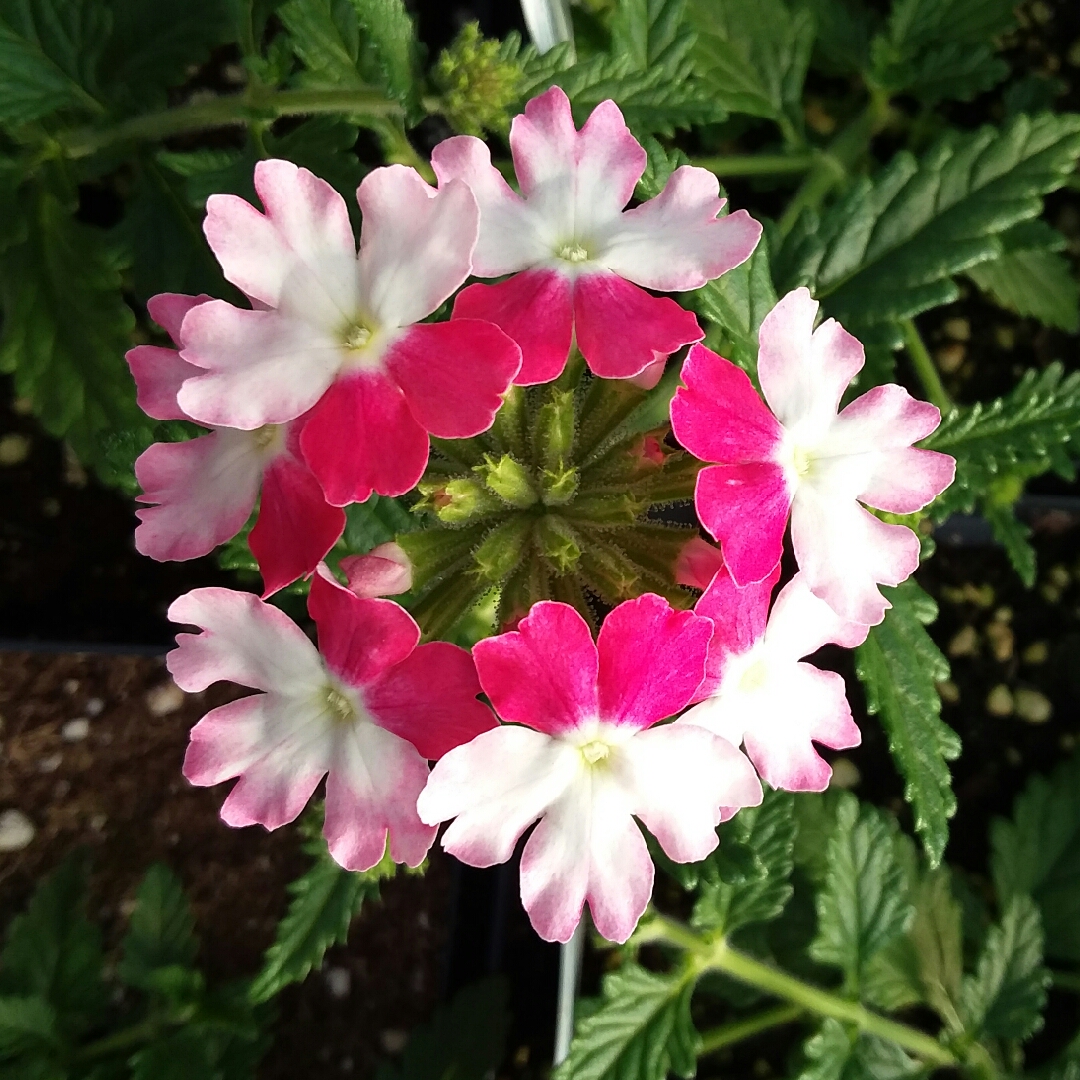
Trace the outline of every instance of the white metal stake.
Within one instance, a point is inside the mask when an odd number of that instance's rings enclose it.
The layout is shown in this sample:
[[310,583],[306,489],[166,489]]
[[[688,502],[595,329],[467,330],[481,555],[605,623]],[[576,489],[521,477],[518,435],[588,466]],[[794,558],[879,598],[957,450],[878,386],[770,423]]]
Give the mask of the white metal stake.
[[568,1057],[574,1027],[574,1009],[582,961],[586,922],[583,911],[582,917],[569,942],[560,947],[560,960],[555,1045],[553,1063],[556,1068]]
[[529,34],[538,51],[543,54],[559,43],[573,40],[573,32],[568,0],[521,0],[521,6]]

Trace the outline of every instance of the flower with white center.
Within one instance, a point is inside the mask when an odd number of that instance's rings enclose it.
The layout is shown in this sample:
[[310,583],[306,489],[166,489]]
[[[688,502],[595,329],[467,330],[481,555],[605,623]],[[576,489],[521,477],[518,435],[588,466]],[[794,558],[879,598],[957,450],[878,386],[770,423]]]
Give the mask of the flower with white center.
[[417,805],[421,819],[431,825],[454,819],[442,836],[443,847],[463,862],[480,867],[508,861],[522,833],[539,819],[521,857],[521,896],[535,929],[546,940],[569,941],[587,901],[597,930],[612,941],[627,940],[652,895],[653,866],[635,816],[651,831],[669,857],[678,862],[700,861],[717,846],[716,825],[739,807],[760,803],[762,790],[750,762],[731,744],[696,725],[653,725],[687,706],[703,680],[712,624],[689,612],[676,612],[657,595],[648,594],[620,605],[607,616],[595,645],[586,622],[570,605],[548,601],[537,603],[514,631],[480,641],[473,649],[480,682],[504,724],[451,751],[436,764]]
[[515,382],[526,385],[550,381],[560,375],[574,341],[595,375],[630,379],[652,366],[651,382],[659,378],[659,364],[673,351],[704,336],[694,315],[669,298],[656,298],[643,290],[680,291],[696,289],[747,259],[758,242],[762,227],[744,211],[717,218],[724,204],[716,177],[705,169],[683,166],[674,171],[660,195],[630,210],[625,209],[646,166],[647,154],[629,131],[617,106],[610,100],[599,103],[581,130],[576,130],[567,95],[557,86],[530,101],[511,126],[510,143],[521,194],[515,193],[492,164],[486,144],[471,136],[454,136],[435,147],[431,161],[442,188],[462,179],[472,188],[480,207],[480,234],[473,260],[473,273],[479,277],[514,276],[496,285],[472,284],[455,301],[454,318],[484,318],[503,328],[522,348],[523,363]]
[[447,438],[471,437],[489,428],[520,363],[520,349],[493,324],[476,320],[422,324],[467,278],[478,231],[478,210],[472,192],[460,181],[436,192],[414,170],[397,165],[372,170],[356,193],[364,217],[358,254],[345,202],[329,184],[287,161],[271,160],[256,164],[255,183],[265,214],[234,195],[214,195],[208,200],[205,232],[226,277],[251,299],[253,310],[214,300],[192,309],[182,323],[183,359],[199,370],[178,392],[179,407],[200,423],[252,430],[306,416],[299,439],[304,458],[334,505],[366,500],[373,493],[400,495],[416,485],[428,461],[428,433]]
[[[135,461],[135,475],[143,490],[137,501],[156,504],[136,511],[141,523],[135,530],[135,546],[141,553],[159,561],[186,560],[203,556],[238,533],[247,522],[261,492],[260,511],[248,540],[264,580],[266,596],[312,571],[341,535],[345,525],[344,511],[326,502],[321,486],[304,461],[298,443],[302,419],[286,425],[272,425],[248,431],[218,427],[206,435],[183,442],[153,444]],[[183,382],[201,372],[183,360],[177,350],[144,344],[129,351],[126,357],[136,383],[139,405],[150,417],[161,420],[192,419],[178,405],[177,396]],[[191,310],[210,298],[161,293],[147,303],[151,316],[180,347],[182,321]]]
[[695,496],[698,517],[719,543],[732,578],[739,587],[766,579],[779,561],[790,512],[793,551],[808,587],[845,620],[871,625],[880,623],[889,605],[877,585],[898,585],[918,567],[920,540],[909,528],[880,520],[860,504],[899,515],[920,511],[952,482],[956,463],[950,456],[912,446],[939,426],[940,411],[893,383],[875,387],[838,412],[841,395],[865,363],[862,345],[831,318],[814,329],[818,305],[804,288],[788,293],[764,319],[759,332],[758,373],[766,406],[742,370],[699,344],[690,350],[671,409],[673,431],[680,444],[703,461],[717,463],[699,472]]
[[211,786],[239,776],[220,813],[232,827],[259,823],[272,830],[296,818],[326,775],[325,833],[333,859],[349,870],[367,870],[380,861],[388,845],[392,859],[415,867],[422,861],[436,833],[416,816],[416,800],[428,777],[427,762],[495,725],[490,710],[476,699],[481,690],[468,652],[443,641],[418,646],[420,631],[412,617],[393,601],[358,597],[335,582],[322,565],[313,578],[307,607],[318,628],[319,648],[281,611],[250,594],[218,588],[197,589],[178,598],[168,610],[171,621],[199,626],[201,634],[177,634],[177,648],[168,654],[167,665],[178,687],[198,693],[216,681],[230,681],[262,691],[213,709],[193,727],[183,773],[196,786]]
[[866,640],[868,626],[844,621],[808,588],[803,574],[797,574],[780,592],[769,614],[769,600],[779,574],[779,566],[765,581],[737,588],[725,568],[718,571],[695,608],[695,613],[713,620],[715,629],[709,652],[707,676],[696,696],[700,701],[678,721],[702,726],[744,749],[760,775],[771,787],[794,791],[821,791],[827,787],[832,770],[813,747],[815,742],[837,750],[859,745],[862,736],[852,717],[843,678],[835,672],[821,670],[801,659],[831,642],[851,649]]

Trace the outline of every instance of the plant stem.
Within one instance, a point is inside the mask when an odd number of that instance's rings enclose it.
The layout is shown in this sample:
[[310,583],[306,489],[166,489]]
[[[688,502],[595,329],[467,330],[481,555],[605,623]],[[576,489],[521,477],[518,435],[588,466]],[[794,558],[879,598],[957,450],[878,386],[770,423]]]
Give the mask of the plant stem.
[[917,375],[930,401],[945,414],[953,408],[953,402],[945,389],[933,360],[912,319],[901,320],[905,345]]
[[276,91],[250,88],[247,92],[133,117],[118,124],[102,128],[88,127],[60,136],[58,142],[64,155],[71,158],[82,158],[117,143],[138,140],[159,140],[187,132],[294,115],[321,114],[359,114],[382,117],[400,117],[402,112],[401,106],[370,89],[326,90],[293,89]]
[[768,1029],[789,1023],[803,1015],[804,1011],[800,1006],[788,1004],[777,1006],[754,1015],[719,1026],[703,1034],[701,1047],[698,1052],[699,1057],[705,1056],[729,1045],[743,1040]]
[[936,1065],[953,1066],[959,1063],[957,1057],[934,1038],[921,1031],[886,1018],[869,1010],[862,1005],[811,985],[780,970],[730,948],[724,939],[714,944],[706,965],[820,1016],[832,1017],[843,1022],[852,1024],[861,1031],[884,1038]]
[[99,1039],[80,1048],[73,1054],[73,1060],[81,1062],[94,1060],[147,1043],[157,1036],[161,1029],[161,1025],[157,1020],[149,1019]]
[[1054,970],[1052,973],[1052,985],[1056,988],[1070,992],[1080,994],[1080,972],[1067,972]]
[[780,175],[805,172],[812,168],[818,157],[815,153],[783,154],[772,154],[726,155],[696,158],[693,163],[697,166],[707,169],[721,178],[728,177]]

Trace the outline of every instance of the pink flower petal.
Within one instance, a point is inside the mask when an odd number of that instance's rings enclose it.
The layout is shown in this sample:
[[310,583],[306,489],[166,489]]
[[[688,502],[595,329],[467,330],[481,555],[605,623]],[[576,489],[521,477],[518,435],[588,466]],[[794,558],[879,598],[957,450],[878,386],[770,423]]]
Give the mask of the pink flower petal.
[[891,513],[906,514],[921,510],[952,484],[955,477],[956,460],[945,454],[917,448],[882,451],[869,483],[859,495],[860,500],[871,506]]
[[442,847],[467,865],[482,867],[508,861],[521,834],[562,795],[579,771],[581,756],[572,745],[526,727],[501,726],[478,735],[474,740],[451,750],[436,763],[416,806],[421,820],[432,825],[454,819],[442,836]]
[[300,628],[281,611],[251,594],[220,588],[201,588],[182,595],[169,608],[168,617],[173,623],[195,625],[201,628],[201,634],[177,634],[177,647],[166,656],[167,667],[177,685],[186,692],[200,692],[216,681],[229,681],[260,690],[313,690],[325,683],[325,672],[317,651]]
[[319,484],[309,469],[289,453],[280,455],[271,462],[264,474],[258,519],[249,536],[249,546],[259,565],[264,585],[264,597],[313,572],[318,564],[341,536],[346,523],[345,511],[327,503]]
[[718,845],[715,827],[720,823],[721,809],[759,805],[763,792],[751,762],[729,742],[700,727],[681,723],[653,728],[630,739],[623,750],[631,768],[632,808],[635,815],[643,822],[672,860],[683,863],[701,861]]
[[702,469],[698,476],[695,494],[695,507],[704,527],[720,542],[724,560],[735,583],[741,587],[763,580],[773,572],[782,555],[784,534],[793,496],[781,466],[772,462],[735,465],[718,465]]
[[335,505],[366,501],[374,490],[382,495],[398,496],[416,486],[427,464],[429,448],[427,433],[413,416],[400,389],[384,374],[377,372],[353,372],[336,380],[310,413],[300,437],[303,456],[319,480],[329,502]]
[[431,162],[441,187],[454,179],[462,180],[470,187],[478,203],[480,212],[480,232],[472,263],[472,272],[479,277],[493,277],[515,272],[539,264],[551,256],[543,241],[536,213],[507,183],[500,172],[492,165],[489,148],[479,139],[469,136],[455,136],[442,141],[432,151]]
[[674,571],[674,579],[679,584],[700,589],[707,589],[714,576],[724,567],[722,555],[719,548],[698,537],[692,537],[682,548],[676,560]]
[[878,584],[897,585],[918,567],[920,547],[917,535],[906,527],[882,522],[852,500],[824,498],[807,484],[797,492],[792,509],[792,543],[797,561],[809,587],[842,618],[850,622],[874,625],[882,621],[889,604],[877,589]]
[[361,687],[377,679],[412,653],[421,637],[419,627],[408,613],[393,601],[358,597],[335,581],[322,564],[313,577],[308,602],[308,609],[318,628],[319,650],[330,670],[350,686]]
[[206,425],[252,429],[271,423],[282,423],[295,419],[315,404],[332,382],[341,362],[341,351],[332,336],[321,334],[304,322],[274,312],[238,309],[223,301],[211,301],[192,309],[184,319],[182,359],[205,370],[200,376],[188,379],[179,390],[178,403],[187,415]]
[[466,288],[456,297],[452,319],[478,319],[494,323],[521,347],[522,366],[514,380],[519,385],[532,385],[551,381],[561,373],[566,364],[573,336],[573,289],[568,277],[551,270],[533,270],[518,274],[495,285],[476,283]]
[[643,837],[632,817],[624,792],[612,782],[595,777],[595,783],[576,783],[548,811],[524,847],[521,862],[521,899],[536,932],[547,941],[568,942],[580,919],[583,903],[587,899],[594,924],[603,937],[621,943],[629,938],[651,897],[654,869]]
[[416,814],[416,801],[428,778],[427,764],[409,742],[369,722],[349,725],[337,733],[326,786],[325,834],[332,857],[347,870],[362,871],[370,869],[382,859],[388,839],[391,859],[415,867],[422,862],[435,837],[437,829],[423,825]]
[[574,286],[574,313],[577,344],[593,373],[603,378],[631,378],[684,345],[701,340],[704,335],[694,314],[667,297],[655,297],[612,273],[587,273],[577,279]]
[[662,597],[646,594],[621,604],[608,614],[601,628],[597,643],[599,659],[598,680],[599,717],[606,722],[644,728],[680,711],[691,701],[705,674],[705,663],[714,627],[710,621],[687,611],[675,611]]
[[772,572],[759,582],[738,588],[725,567],[717,573],[695,607],[695,613],[712,620],[715,628],[710,644],[705,679],[695,695],[695,701],[712,695],[720,683],[730,658],[747,652],[765,635],[771,594],[780,574],[780,566],[778,562]]
[[867,625],[842,619],[830,606],[812,592],[804,575],[801,571],[795,575],[780,592],[773,607],[764,636],[771,654],[784,657],[793,662],[810,655],[826,644],[833,643],[852,649],[865,642],[869,629]]
[[827,320],[815,332],[813,326],[819,306],[806,288],[799,288],[785,295],[763,320],[759,332],[758,375],[765,398],[781,423],[789,428],[801,421],[816,430],[823,430],[833,418],[845,389],[865,363],[862,344],[833,320]]
[[380,726],[409,741],[425,759],[437,760],[454,748],[497,726],[492,710],[476,699],[481,689],[472,658],[466,649],[444,642],[431,642],[418,647],[407,657],[364,688],[365,704]]
[[177,402],[177,395],[184,381],[190,378],[203,375],[203,370],[182,360],[177,350],[151,345],[141,345],[130,350],[124,355],[137,386],[137,402],[142,411],[152,418],[160,420],[189,419]]
[[371,598],[402,594],[412,588],[412,563],[402,548],[394,542],[387,542],[374,548],[366,554],[346,557],[340,560],[339,568],[346,576],[349,590],[357,596]]
[[777,457],[784,431],[757,394],[745,372],[702,345],[695,345],[690,351],[680,374],[685,385],[677,390],[671,406],[672,427],[676,438],[690,453],[704,461],[728,464],[771,461]]
[[206,235],[227,279],[249,296],[273,308],[289,305],[299,315],[297,291],[316,303],[324,318],[336,306],[349,313],[355,297],[355,243],[344,200],[331,186],[307,170],[284,160],[265,160],[255,166],[255,188],[266,210],[265,215],[234,195],[213,195],[207,200]]
[[516,116],[511,126],[510,143],[521,193],[533,203],[542,204],[549,226],[563,227],[563,236],[555,236],[556,241],[589,232],[616,217],[632,196],[647,163],[647,154],[627,128],[620,111],[612,100],[601,102],[593,111],[580,133],[576,132],[569,100],[560,87],[553,87],[527,104],[524,115]]
[[163,328],[177,346],[182,345],[181,330],[183,319],[192,308],[210,300],[210,296],[206,294],[192,295],[173,293],[162,293],[150,298],[147,302],[147,310],[152,320]]
[[434,311],[462,285],[470,272],[472,254],[479,232],[479,212],[475,198],[465,182],[452,180],[438,190],[427,184],[414,169],[398,164],[375,169],[367,175],[358,188],[357,198],[363,214],[359,263],[361,303],[381,326],[402,327],[416,323]]
[[607,237],[601,261],[611,271],[643,287],[665,292],[694,290],[745,261],[755,249],[763,228],[744,209],[725,217],[717,217],[727,200],[719,198],[719,182],[714,174],[703,168],[683,166],[674,171],[660,195],[623,214],[612,232]]
[[448,322],[413,325],[390,346],[385,357],[386,367],[403,392],[412,415],[423,428],[441,438],[465,438],[474,436],[490,428],[503,399],[521,365],[520,349],[506,334],[489,322],[460,318]]
[[544,600],[534,605],[515,631],[479,641],[472,651],[481,684],[499,716],[505,721],[524,724],[547,734],[558,735],[596,717],[598,708],[597,689],[598,653],[585,620],[570,605]]
[[247,521],[256,501],[266,458],[246,431],[221,430],[185,442],[153,444],[135,461],[135,475],[143,491],[139,501],[158,504],[135,512],[141,523],[134,532],[137,551],[159,561],[185,560],[200,557],[237,534]]

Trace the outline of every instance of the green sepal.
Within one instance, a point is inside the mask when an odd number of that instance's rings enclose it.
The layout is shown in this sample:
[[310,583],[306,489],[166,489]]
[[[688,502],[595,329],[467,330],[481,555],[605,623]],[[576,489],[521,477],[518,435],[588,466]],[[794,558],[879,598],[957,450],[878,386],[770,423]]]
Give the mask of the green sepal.
[[546,506],[563,506],[570,502],[577,493],[579,485],[579,476],[577,470],[572,468],[559,468],[554,470],[546,469],[541,473],[540,480],[542,492],[541,499]]
[[474,470],[488,489],[509,505],[524,510],[538,501],[538,495],[528,469],[508,453],[498,458],[487,454],[480,465],[474,466]]
[[526,543],[533,530],[535,519],[522,515],[514,515],[491,530],[472,554],[476,575],[491,583],[500,584],[514,569],[520,560]]
[[452,526],[459,526],[478,521],[504,511],[506,505],[480,481],[471,477],[456,477],[449,480],[422,480],[418,489],[423,497],[417,508],[429,511],[442,523]]
[[633,524],[647,507],[647,502],[628,493],[621,494],[582,494],[564,509],[565,516],[574,521],[599,526],[616,526]]
[[523,461],[526,455],[526,438],[525,433],[527,396],[523,387],[512,386],[506,394],[503,403],[496,414],[492,427],[487,433],[496,451],[509,453]]
[[606,601],[614,605],[637,595],[643,571],[614,544],[599,541],[591,535],[580,558],[580,570],[590,586]]
[[438,529],[427,529],[401,534],[397,538],[397,542],[409,558],[412,567],[414,591],[421,592],[449,573],[463,566],[470,557],[473,550],[483,539],[488,527],[481,523],[460,530]]
[[646,393],[626,380],[608,380],[594,377],[587,387],[581,406],[582,420],[577,440],[577,459],[582,462],[587,462],[619,426],[645,399]]
[[445,638],[471,609],[477,604],[490,589],[490,583],[477,580],[473,574],[463,573],[453,575],[441,581],[410,607],[410,612],[420,626],[426,640]]
[[548,513],[537,520],[537,538],[539,549],[558,574],[566,574],[574,570],[580,558],[582,551],[581,537],[563,518]]
[[561,470],[570,458],[573,449],[575,433],[575,395],[573,390],[553,390],[548,401],[538,409],[533,434],[533,450],[535,461],[546,470]]

